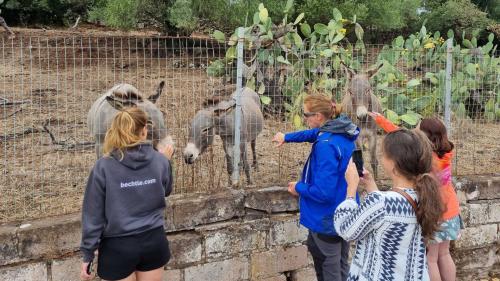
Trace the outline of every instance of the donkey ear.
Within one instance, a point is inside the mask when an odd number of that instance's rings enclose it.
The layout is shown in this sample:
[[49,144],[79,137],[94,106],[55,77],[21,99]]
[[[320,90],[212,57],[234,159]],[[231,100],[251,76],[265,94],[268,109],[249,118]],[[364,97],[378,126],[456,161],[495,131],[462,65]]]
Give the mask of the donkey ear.
[[341,63],[341,67],[346,74],[349,80],[350,79],[355,75],[356,75],[356,72],[345,64],[342,60],[340,63]]
[[379,66],[373,69],[367,71],[367,75],[369,79],[375,75],[384,65],[382,62]]
[[163,91],[163,89],[165,85],[165,81],[161,81],[156,90],[156,92],[155,94],[148,97],[148,100],[152,102],[152,103],[156,103],[156,102],[161,95]]

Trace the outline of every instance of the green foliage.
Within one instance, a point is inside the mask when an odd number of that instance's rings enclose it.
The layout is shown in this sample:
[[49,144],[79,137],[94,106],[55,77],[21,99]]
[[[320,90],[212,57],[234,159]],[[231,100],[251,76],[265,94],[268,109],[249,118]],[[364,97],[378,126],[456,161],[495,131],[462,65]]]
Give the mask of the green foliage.
[[455,37],[460,37],[464,31],[468,38],[479,31],[483,31],[491,22],[487,17],[487,13],[480,10],[469,0],[448,0],[431,11],[431,12],[427,17],[427,26],[432,30],[446,32],[450,29],[454,31]]
[[21,24],[29,24],[38,23],[45,24],[68,25],[74,23],[74,20],[79,16],[86,17],[88,8],[89,8],[93,0],[9,0],[2,4],[7,14],[15,14],[16,18],[9,18],[9,22],[12,24],[20,23]]
[[[199,0],[193,0],[193,9],[200,19],[202,19],[205,24],[228,33],[239,26],[251,25],[253,18],[253,13],[262,1],[258,0],[233,1],[223,0],[213,0],[209,1]],[[265,1],[269,16],[272,18],[282,18],[284,15],[284,11],[287,0],[268,0],[270,1]]]
[[[427,33],[426,27],[422,26],[420,31],[411,35],[406,39],[400,36],[393,40],[391,46],[385,46],[378,57],[379,63],[384,63],[384,67],[376,74],[378,92],[382,94],[382,102],[387,115],[395,121],[410,125],[410,121],[414,121],[415,114],[426,116],[431,116],[438,112],[442,112],[443,104],[443,94],[445,90],[445,82],[446,44],[438,31],[433,34]],[[484,118],[491,121],[495,120],[500,104],[500,79],[500,58],[495,55],[497,47],[494,43],[494,35],[490,33],[485,44],[480,45],[476,37],[470,39],[462,38],[462,45],[456,45],[452,51],[454,59],[454,67],[451,84],[452,100],[452,109],[457,117],[466,118],[466,106],[471,93],[481,93],[474,98],[485,107]],[[400,65],[405,65],[411,70],[423,71],[425,73],[422,77],[417,74],[413,77],[409,78],[399,70]],[[444,66],[440,69],[435,70],[436,66]]]
[[192,8],[192,0],[175,0],[174,4],[168,9],[168,20],[173,26],[187,34],[191,33],[198,25],[198,20]]
[[[332,8],[331,17],[326,23],[309,24],[305,20],[304,12],[289,20],[288,12],[293,9],[284,9],[285,14],[280,24],[275,25],[270,17],[267,8],[261,3],[257,11],[253,14],[250,26],[244,28],[244,40],[246,49],[251,50],[256,53],[251,60],[247,61],[246,86],[254,89],[260,94],[262,103],[276,110],[281,111],[282,102],[273,105],[273,99],[278,98],[285,103],[285,108],[288,112],[290,120],[297,126],[301,126],[301,118],[299,112],[306,92],[321,92],[329,94],[340,88],[345,81],[338,81],[334,73],[340,71],[340,61],[358,69],[362,63],[358,60],[351,57],[352,50],[364,51],[364,45],[362,40],[363,30],[361,26],[353,20],[345,19],[340,11]],[[228,43],[229,47],[224,58],[211,63],[207,70],[209,76],[220,76],[231,72],[225,71],[226,67],[232,68],[234,62],[238,37],[235,31],[229,38]],[[358,37],[355,45],[349,42],[346,35],[350,31]],[[218,40],[223,40],[220,31],[215,31],[212,36]],[[278,90],[272,94],[266,89]]]
[[356,14],[358,21],[362,21],[368,17],[368,7],[364,2],[368,1],[342,0],[305,0],[301,1],[297,1],[297,9],[298,13],[303,13],[307,16],[308,20],[311,24],[325,22],[329,21],[332,17],[332,12],[333,8],[337,8],[342,14],[346,18],[353,18]]
[[105,24],[111,27],[123,29],[127,30],[135,27],[138,21],[137,17],[138,7],[138,0],[107,0],[104,7],[96,7],[92,10],[90,14],[91,18],[101,20],[105,22]]
[[363,24],[375,27],[378,30],[384,31],[401,29],[414,24],[418,19],[416,12],[418,7],[420,7],[422,1],[414,0],[377,0],[373,1],[366,1],[368,11],[368,15],[365,21],[362,21]]

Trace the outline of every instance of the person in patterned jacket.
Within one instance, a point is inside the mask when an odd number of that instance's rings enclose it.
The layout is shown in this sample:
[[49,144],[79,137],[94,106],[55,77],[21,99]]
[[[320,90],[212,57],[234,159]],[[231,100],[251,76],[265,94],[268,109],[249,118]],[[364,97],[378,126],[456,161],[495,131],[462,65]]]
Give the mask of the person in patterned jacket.
[[356,193],[360,180],[355,165],[351,162],[346,173],[346,178],[348,185],[346,200],[339,205],[335,213],[334,222],[337,233],[347,241],[356,241],[356,249],[349,272],[348,281],[386,281],[390,280],[405,281],[429,281],[425,243],[425,239],[431,239],[439,227],[439,220],[444,208],[439,195],[439,184],[432,173],[432,151],[431,144],[421,132],[401,129],[389,133],[385,138],[382,146],[383,154],[381,162],[386,174],[392,179],[392,190],[385,192],[379,191],[373,178],[369,172],[365,171],[362,180],[368,194],[362,204],[358,205],[355,200]]
[[[451,175],[454,144],[448,139],[446,127],[438,118],[423,118],[416,128],[423,132],[431,142],[433,147],[433,171],[441,184],[440,188],[441,198],[445,206],[445,210],[442,215],[440,229],[430,241],[427,246],[427,253],[429,272],[431,281],[454,281],[456,278],[456,267],[449,251],[450,241],[458,239],[463,223],[460,217],[459,202],[454,188],[451,181]],[[400,128],[392,123],[379,113],[373,112],[368,113],[385,132],[391,132]]]

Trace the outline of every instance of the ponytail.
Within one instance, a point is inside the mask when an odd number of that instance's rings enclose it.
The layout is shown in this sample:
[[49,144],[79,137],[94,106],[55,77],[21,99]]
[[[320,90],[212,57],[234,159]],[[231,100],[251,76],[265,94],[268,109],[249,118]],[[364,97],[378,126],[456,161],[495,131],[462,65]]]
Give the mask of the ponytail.
[[422,229],[422,235],[427,239],[432,239],[434,233],[438,231],[441,220],[441,218],[444,208],[440,195],[439,188],[439,184],[433,175],[429,173],[425,173],[416,177],[415,191],[417,192],[419,200],[418,206],[416,214],[418,223],[419,223]]
[[147,122],[147,115],[143,110],[136,107],[132,107],[119,111],[113,119],[111,126],[106,133],[104,143],[103,151],[105,156],[109,156],[112,151],[117,150],[119,151],[121,156],[120,160],[122,160],[124,155],[123,150],[129,147],[135,146],[141,142],[141,133]]

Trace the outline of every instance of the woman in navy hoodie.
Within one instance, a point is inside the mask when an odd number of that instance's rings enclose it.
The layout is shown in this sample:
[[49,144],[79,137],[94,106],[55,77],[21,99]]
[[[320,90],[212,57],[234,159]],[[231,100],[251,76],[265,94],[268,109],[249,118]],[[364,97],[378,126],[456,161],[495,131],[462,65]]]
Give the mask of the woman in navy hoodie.
[[299,196],[300,204],[300,223],[309,229],[307,245],[312,256],[318,281],[341,281],[346,280],[349,268],[348,263],[349,244],[336,233],[333,223],[333,218],[336,208],[346,198],[347,184],[345,178],[345,172],[355,146],[355,141],[359,133],[359,129],[346,115],[340,115],[340,108],[327,96],[320,94],[312,94],[305,97],[303,108],[303,115],[307,124],[311,129],[284,134],[277,132],[272,141],[277,142],[277,146],[290,142],[307,142],[312,143],[311,152],[305,164],[300,181],[296,182],[289,182],[288,191],[295,196]]
[[88,271],[89,264],[94,258],[94,252],[98,248],[98,263],[97,274],[104,280],[135,280],[162,281],[163,268],[170,258],[170,252],[164,228],[165,197],[172,192],[172,173],[170,161],[173,151],[172,145],[166,145],[161,153],[154,150],[152,144],[146,140],[148,115],[142,110],[135,107],[118,112],[105,136],[104,147],[104,156],[97,161],[89,177],[84,197],[82,211],[82,233],[81,250],[83,257],[81,268],[81,279],[88,280],[92,278]]

